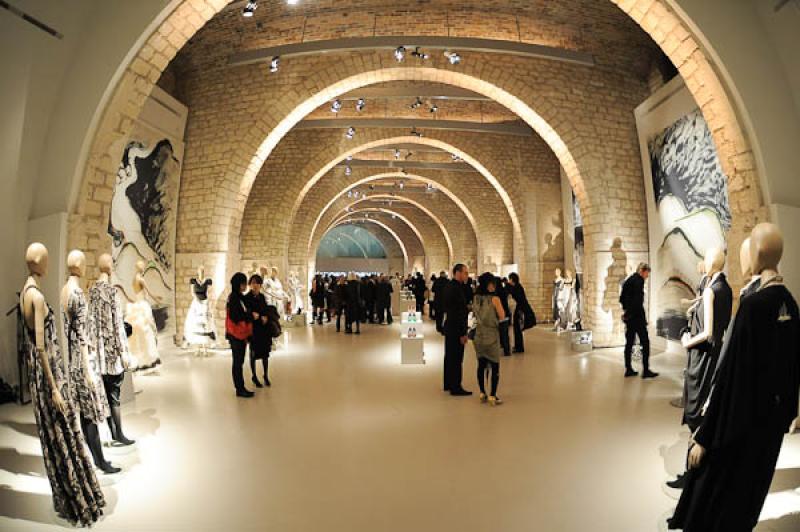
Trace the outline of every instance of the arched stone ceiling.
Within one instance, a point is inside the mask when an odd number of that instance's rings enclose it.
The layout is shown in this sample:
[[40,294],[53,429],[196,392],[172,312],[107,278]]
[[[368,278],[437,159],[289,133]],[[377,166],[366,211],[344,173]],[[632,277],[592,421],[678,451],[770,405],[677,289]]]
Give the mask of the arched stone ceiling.
[[[437,271],[450,266],[450,256],[446,236],[442,229],[429,215],[410,204],[397,204],[390,207],[380,206],[354,205],[349,212],[340,212],[336,218],[331,222],[328,228],[351,216],[374,217],[382,221],[393,220],[399,220],[409,226],[422,244],[424,253],[428,264],[426,268],[432,268]],[[319,244],[318,240],[309,256],[316,256],[316,250]]]
[[[183,55],[187,62],[181,76],[207,81],[207,86],[193,86],[186,99],[198,121],[189,126],[181,202],[206,207],[181,210],[178,237],[179,253],[232,254],[237,250],[244,200],[261,165],[277,143],[298,120],[334,96],[377,82],[404,80],[443,82],[486,95],[510,109],[537,130],[557,155],[585,211],[587,269],[591,272],[587,285],[589,324],[598,331],[607,329],[611,318],[598,311],[604,293],[602,279],[609,245],[623,233],[626,250],[640,255],[647,248],[642,203],[619,201],[641,196],[641,176],[635,166],[628,167],[638,153],[629,112],[645,92],[641,63],[656,50],[651,41],[608,3],[574,0],[549,11],[536,1],[522,6],[503,3],[475,18],[480,34],[503,35],[503,20],[512,21],[510,39],[522,39],[522,19],[532,39],[556,37],[548,44],[587,51],[595,55],[595,68],[540,61],[469,52],[455,70],[436,57],[428,67],[395,67],[385,55],[364,53],[292,61],[292,72],[266,84],[265,68],[228,68],[224,62],[227,47],[212,44],[215,38],[244,50],[272,32],[254,31],[232,41],[226,33],[225,20],[242,29],[241,19],[224,14],[209,23]],[[94,251],[103,234],[104,207],[121,147],[112,145],[127,136],[149,88],[179,47],[223,5],[215,1],[199,9],[192,0],[187,0],[161,23],[125,73],[92,146],[81,199],[71,222],[71,243]],[[712,129],[724,168],[731,178],[735,236],[765,215],[750,150],[723,84],[686,23],[661,0],[618,0],[619,6],[656,39],[685,76]],[[301,39],[314,40],[342,34],[334,18],[305,34],[307,18],[332,10],[326,3],[305,13]],[[392,6],[365,13],[365,25],[351,18],[348,28],[378,32],[378,21],[395,20]],[[441,2],[439,12],[486,8],[483,4]],[[570,24],[600,14],[592,20],[592,31],[569,32]],[[217,146],[206,152],[202,146],[204,135]],[[450,22],[434,28],[451,34]],[[243,116],[253,125],[249,130],[240,127]],[[302,75],[305,68],[314,72],[314,79]],[[209,110],[224,118],[219,123]],[[239,91],[226,90],[235,84]]]
[[343,221],[331,228],[350,224],[359,226],[369,231],[383,244],[389,258],[400,258],[403,262],[403,271],[409,267],[409,256],[405,244],[394,230],[379,220],[363,218],[355,218],[349,220]]

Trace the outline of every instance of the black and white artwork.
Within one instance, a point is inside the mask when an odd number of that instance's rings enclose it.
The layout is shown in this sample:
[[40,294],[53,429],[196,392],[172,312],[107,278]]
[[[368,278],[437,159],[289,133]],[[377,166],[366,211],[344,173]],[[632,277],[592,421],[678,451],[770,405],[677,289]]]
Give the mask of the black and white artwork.
[[685,306],[680,301],[695,298],[695,287],[700,278],[696,266],[710,247],[726,248],[726,234],[732,224],[728,196],[727,178],[722,170],[710,131],[699,109],[695,109],[683,116],[648,140],[653,199],[658,219],[649,222],[659,228],[657,248],[650,250],[656,254],[652,289],[655,293],[656,328],[659,335],[671,339],[679,339],[680,332],[687,324]]
[[133,297],[132,282],[136,272],[136,262],[142,260],[146,265],[144,276],[150,291],[158,297],[159,301],[150,301],[159,331],[174,327],[174,275],[176,216],[182,152],[182,143],[171,139],[161,131],[140,122],[135,125],[130,141],[125,145],[116,177],[108,223],[108,233],[112,241],[112,254],[114,261],[114,281],[129,299]]

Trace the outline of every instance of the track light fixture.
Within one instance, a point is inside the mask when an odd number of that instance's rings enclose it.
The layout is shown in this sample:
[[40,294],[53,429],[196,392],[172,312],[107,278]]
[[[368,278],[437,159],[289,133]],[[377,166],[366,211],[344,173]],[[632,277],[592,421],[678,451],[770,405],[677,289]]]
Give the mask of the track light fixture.
[[398,185],[398,188],[401,190],[405,189],[404,188],[404,182],[402,181],[400,181]]
[[428,53],[421,52],[419,47],[416,47],[411,53],[412,56],[422,60],[427,60],[431,57]]
[[419,96],[417,97],[416,97],[414,102],[408,106],[410,109],[415,110],[422,106],[424,102],[422,100]]
[[249,18],[253,16],[255,11],[258,6],[257,0],[249,0],[243,9],[242,16]]
[[340,111],[342,107],[342,103],[340,99],[336,99],[332,102],[331,107],[331,112],[336,113]]
[[410,133],[413,136],[415,136],[419,138],[423,137],[423,135],[422,133],[417,131],[415,127],[412,127],[412,129]]
[[275,73],[279,70],[280,62],[280,56],[276,56],[271,59],[270,66],[270,71],[271,73]]
[[352,140],[354,137],[356,132],[355,128],[351,126],[347,130],[345,134],[345,136],[348,140]]
[[451,51],[446,51],[445,50],[444,55],[448,60],[451,65],[456,65],[460,63],[461,61],[461,57],[457,52]]
[[346,157],[346,161],[348,161],[348,162],[353,160],[353,155],[347,155]]
[[431,105],[430,112],[431,113],[437,113],[439,109],[437,105],[435,103]]
[[452,160],[454,162],[459,162],[462,160],[461,157],[455,154],[451,154]]
[[435,191],[435,187],[430,183],[429,182],[426,186],[426,192],[431,193]]
[[352,173],[352,169],[348,164],[345,168],[345,174],[346,176],[350,176]]
[[394,213],[393,215],[392,213],[391,217],[394,221],[396,219],[396,215]]
[[405,157],[405,160],[407,160],[413,156],[414,155],[413,152],[409,151],[408,152]]
[[400,150],[396,148],[394,151],[394,157],[395,159],[399,159],[401,155],[401,154]]
[[356,111],[361,113],[364,109],[366,105],[364,98],[359,98],[356,103]]
[[398,46],[394,51],[394,56],[397,62],[403,62],[405,58],[406,54],[406,49],[402,46]]

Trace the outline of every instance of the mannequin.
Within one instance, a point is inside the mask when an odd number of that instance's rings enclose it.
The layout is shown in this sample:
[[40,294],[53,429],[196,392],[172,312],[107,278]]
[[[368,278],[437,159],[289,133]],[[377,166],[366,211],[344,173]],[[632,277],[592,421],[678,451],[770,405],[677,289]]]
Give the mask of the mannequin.
[[32,243],[26,251],[26,261],[29,275],[20,294],[18,318],[22,321],[23,335],[22,339],[29,375],[31,399],[56,513],[74,525],[85,526],[91,525],[102,516],[105,500],[96,478],[81,429],[77,410],[70,394],[68,382],[63,370],[63,361],[59,346],[54,313],[46,301],[40,287],[40,280],[46,276],[48,267],[48,251],[42,243]]
[[197,270],[197,277],[191,279],[189,284],[192,300],[184,325],[184,340],[185,346],[198,346],[197,354],[204,357],[208,354],[207,348],[214,345],[216,338],[215,326],[210,304],[209,291],[213,281],[205,275],[204,265],[200,265]]
[[751,253],[750,248],[750,236],[742,242],[740,249],[740,259],[741,271],[743,280],[748,280],[747,284],[740,290],[740,300],[757,291],[762,283],[759,275],[754,275],[752,269],[750,258]]
[[560,284],[557,297],[558,320],[556,326],[556,331],[562,331],[571,329],[574,325],[576,317],[576,299],[574,289],[574,281],[571,270],[565,270],[565,274],[560,280]]
[[688,351],[689,358],[684,383],[684,408],[683,423],[687,424],[693,433],[698,427],[702,416],[701,410],[710,392],[712,380],[721,351],[725,332],[730,322],[732,310],[732,292],[724,273],[725,255],[722,249],[710,247],[705,256],[705,267],[708,280],[697,305],[689,331],[682,336],[682,344]]
[[674,515],[669,521],[670,528],[682,528],[688,532],[699,530],[749,530],[755,527],[771,483],[784,435],[798,411],[798,392],[800,388],[800,317],[796,302],[777,272],[783,249],[783,239],[777,226],[764,222],[753,229],[750,242],[750,271],[761,278],[761,286],[743,299],[721,357],[708,407],[700,425],[693,435],[693,446],[689,454],[690,474]]
[[301,314],[304,308],[303,299],[303,287],[298,278],[296,272],[292,271],[289,276],[288,283],[291,299],[292,309],[292,313]]
[[120,307],[117,288],[111,284],[113,261],[109,254],[102,254],[98,260],[100,274],[98,279],[89,291],[89,343],[95,346],[99,360],[103,383],[110,411],[107,421],[114,442],[123,446],[135,443],[124,435],[122,428],[120,403],[121,387],[127,370],[134,365],[131,360],[127,336]]
[[[267,304],[275,306],[278,310],[281,318],[284,318],[286,303],[288,300],[288,296],[284,290],[281,282],[278,277],[279,271],[277,267],[272,267],[270,270],[270,277],[264,277],[264,290],[267,300]],[[266,268],[264,268],[262,273],[266,274]]]
[[128,304],[126,308],[126,320],[134,328],[129,340],[130,353],[138,360],[138,370],[147,370],[153,368],[161,363],[157,347],[157,329],[153,315],[152,308],[145,297],[149,297],[157,302],[161,300],[150,292],[144,277],[146,266],[145,262],[140,260],[136,264],[136,273],[132,282],[134,298]]
[[67,265],[70,276],[62,289],[60,299],[65,333],[67,340],[69,376],[75,404],[79,412],[82,430],[96,466],[107,474],[119,473],[120,469],[113,466],[105,460],[98,427],[111,414],[101,376],[99,363],[94,345],[90,345],[87,327],[87,304],[80,282],[85,275],[86,261],[84,253],[79,250],[73,250],[68,254]]
[[562,276],[562,271],[560,268],[556,268],[554,273],[555,273],[553,284],[552,304],[553,318],[554,324],[555,322],[554,330],[557,330],[560,319],[559,312],[559,306],[558,304],[559,296],[564,280]]

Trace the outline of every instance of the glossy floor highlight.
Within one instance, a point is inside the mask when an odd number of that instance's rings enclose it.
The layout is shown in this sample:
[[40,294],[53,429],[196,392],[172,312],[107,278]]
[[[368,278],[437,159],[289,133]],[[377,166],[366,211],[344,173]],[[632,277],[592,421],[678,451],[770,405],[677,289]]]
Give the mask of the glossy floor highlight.
[[[361,336],[337,334],[331,325],[286,330],[283,348],[271,358],[272,389],[258,389],[254,400],[236,399],[230,383],[230,357],[223,353],[205,359],[171,348],[157,374],[136,377],[137,398],[123,409],[126,432],[139,441],[133,448],[107,450],[107,455],[126,470],[118,476],[100,476],[109,502],[107,516],[94,528],[99,531],[396,531],[421,530],[464,531],[659,531],[677,501],[662,484],[682,468],[688,432],[679,425],[680,413],[668,403],[679,394],[683,356],[660,354],[651,363],[663,376],[653,381],[622,378],[621,349],[572,354],[555,334],[538,328],[526,334],[527,353],[501,359],[500,395],[507,403],[494,408],[479,403],[477,396],[457,399],[441,392],[442,339],[426,324],[426,366],[401,366],[397,327],[363,326]],[[54,516],[31,410],[6,404],[0,410],[0,531],[60,530],[64,524]],[[787,436],[778,469],[758,530],[800,530],[800,435]],[[464,387],[477,392],[474,351],[467,347]]]

